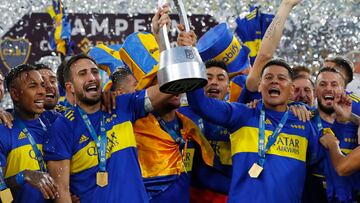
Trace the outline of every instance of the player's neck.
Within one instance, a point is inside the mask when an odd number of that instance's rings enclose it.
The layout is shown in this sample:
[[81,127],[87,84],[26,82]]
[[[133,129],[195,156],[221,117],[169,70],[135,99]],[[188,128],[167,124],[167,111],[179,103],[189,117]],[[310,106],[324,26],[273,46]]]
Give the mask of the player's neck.
[[283,112],[287,111],[288,107],[286,103],[284,104],[275,105],[271,105],[265,102],[264,101],[264,105],[266,109],[268,109],[279,112]]
[[19,108],[15,106],[14,109],[15,112],[18,117],[23,120],[33,120],[39,117],[40,115],[41,114],[37,114],[30,112],[28,112]]
[[166,122],[169,122],[175,119],[176,115],[176,109],[166,112],[158,112],[160,117]]
[[318,109],[321,120],[322,119],[329,123],[334,123],[336,116],[336,114],[335,113],[329,114],[328,114],[324,112],[320,109]]
[[80,102],[79,101],[77,105],[84,111],[88,114],[91,114],[96,112],[100,110],[101,104],[100,100],[98,103],[91,105],[90,105]]

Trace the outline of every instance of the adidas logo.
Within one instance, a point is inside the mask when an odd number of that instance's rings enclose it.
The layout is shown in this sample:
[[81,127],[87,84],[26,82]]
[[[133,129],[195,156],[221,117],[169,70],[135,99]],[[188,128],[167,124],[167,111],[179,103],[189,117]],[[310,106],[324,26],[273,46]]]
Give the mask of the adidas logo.
[[19,140],[26,138],[26,135],[22,132],[21,131],[18,137],[18,141]]
[[88,140],[89,138],[84,135],[82,135],[79,141],[79,145],[80,144]]
[[268,119],[266,119],[265,122],[265,124],[271,125],[272,124],[270,120]]

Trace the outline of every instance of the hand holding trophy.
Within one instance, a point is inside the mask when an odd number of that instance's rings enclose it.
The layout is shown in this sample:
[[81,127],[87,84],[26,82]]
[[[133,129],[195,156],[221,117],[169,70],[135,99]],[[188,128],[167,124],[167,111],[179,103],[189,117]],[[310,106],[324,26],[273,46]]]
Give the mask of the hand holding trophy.
[[[205,66],[196,48],[191,46],[179,46],[171,49],[168,35],[168,31],[166,25],[165,25],[160,28],[160,38],[161,44],[158,46],[162,46],[163,50],[160,54],[159,70],[157,74],[158,82],[160,87],[160,91],[171,94],[177,94],[182,93],[200,88],[207,84],[207,79]],[[184,25],[186,32],[190,32],[190,28],[185,9],[182,0],[174,0],[175,5],[178,12],[179,13],[180,23]]]

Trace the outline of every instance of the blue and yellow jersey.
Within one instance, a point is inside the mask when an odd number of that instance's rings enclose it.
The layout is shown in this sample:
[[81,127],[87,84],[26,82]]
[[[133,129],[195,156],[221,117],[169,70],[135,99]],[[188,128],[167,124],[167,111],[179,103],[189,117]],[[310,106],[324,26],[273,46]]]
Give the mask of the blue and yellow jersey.
[[169,202],[175,200],[179,202],[189,202],[189,190],[191,173],[193,166],[193,160],[195,152],[195,143],[200,147],[200,153],[207,164],[213,165],[214,154],[210,145],[203,136],[200,130],[190,119],[178,112],[177,111],[178,122],[180,126],[179,134],[186,143],[182,149],[170,134],[163,129],[154,115],[150,114],[146,117],[138,120],[135,124],[134,130],[135,130],[139,156],[139,160],[141,167],[145,185],[148,193],[151,197],[151,202]]
[[353,113],[358,116],[360,116],[360,97],[354,93],[350,92],[346,92],[347,95],[351,98],[352,102],[352,113]]
[[[35,170],[33,171],[41,170],[32,147],[29,140],[20,127],[15,124],[11,130],[4,125],[0,125],[0,159],[1,166],[5,168],[4,174],[5,178],[13,177],[20,172],[26,170]],[[47,129],[58,116],[51,111],[46,111],[38,119],[27,121],[22,119],[22,121],[34,139],[40,151],[42,151],[43,145],[45,139],[46,127]],[[46,202],[39,190],[27,183],[26,183],[18,189],[14,195],[14,202],[29,202],[30,198],[34,202]],[[46,126],[44,129],[43,125]]]
[[[259,177],[254,179],[249,176],[248,172],[252,165],[259,160],[258,150],[259,128],[259,120],[261,104],[259,103],[255,109],[251,109],[240,103],[228,103],[205,97],[202,89],[187,94],[188,101],[191,107],[205,119],[217,124],[225,127],[229,130],[230,136],[232,159],[233,171],[228,202],[300,202],[305,178],[307,162],[311,163],[317,161],[318,145],[314,143],[317,142],[318,136],[310,122],[300,122],[290,111],[288,120],[277,138],[275,143],[266,154],[266,159],[263,171]],[[266,117],[265,124],[265,146],[269,136],[277,126],[284,113],[266,109],[265,113]],[[209,111],[209,109],[216,109],[216,111]]]
[[[349,176],[339,176],[336,172],[331,161],[330,155],[327,151],[326,156],[324,163],[324,172],[326,180],[326,184],[327,196],[329,201],[346,202],[352,202],[356,201],[352,198],[356,195],[360,188],[360,173],[358,172],[353,174]],[[338,139],[340,141],[339,145],[342,152],[345,155],[349,154],[352,150],[358,146],[358,136],[357,134],[358,130],[358,126],[351,123],[342,124],[335,121],[331,128]]]
[[256,99],[259,100],[262,98],[261,93],[257,91],[256,92],[252,92],[247,89],[246,84],[245,85],[242,90],[238,99],[238,102],[241,103],[246,104],[250,102],[251,102]]
[[145,91],[141,91],[133,94],[128,94],[117,97],[116,102],[117,106],[115,111],[111,114],[100,111],[88,115],[90,121],[94,127],[95,131],[100,132],[100,125],[101,117],[105,116],[105,125],[107,140],[107,146],[106,157],[107,155],[106,169],[108,173],[108,185],[104,187],[97,186],[96,181],[96,173],[99,171],[98,154],[96,146],[89,132],[76,107],[59,117],[49,130],[49,136],[47,141],[44,146],[45,160],[70,160],[70,189],[71,193],[78,196],[81,202],[129,202],[147,202],[148,200],[143,183],[137,155],[136,144],[133,128],[133,124],[137,118],[145,117],[144,102]]
[[204,135],[210,144],[214,151],[217,158],[218,163],[214,163],[220,165],[220,167],[216,167],[205,164],[199,156],[195,156],[193,168],[191,185],[199,189],[204,189],[223,194],[228,194],[230,185],[232,170],[231,152],[230,139],[230,135],[227,129],[218,125],[209,122],[203,119],[192,111],[192,109],[188,106],[184,106],[186,107],[181,107],[179,111],[181,112],[197,124],[201,128]]

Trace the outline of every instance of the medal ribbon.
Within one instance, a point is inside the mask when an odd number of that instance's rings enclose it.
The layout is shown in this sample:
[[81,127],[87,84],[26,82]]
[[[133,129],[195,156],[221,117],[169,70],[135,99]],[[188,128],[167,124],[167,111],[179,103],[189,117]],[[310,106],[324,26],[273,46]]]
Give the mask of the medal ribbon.
[[104,115],[102,115],[100,125],[100,132],[101,130],[100,136],[98,136],[86,113],[79,107],[78,106],[78,110],[90,134],[96,145],[98,151],[99,167],[101,172],[105,172],[106,170],[106,149],[107,141],[106,132],[105,128]]
[[275,142],[279,134],[286,122],[288,118],[288,111],[289,113],[288,109],[283,116],[280,122],[270,137],[269,135],[268,141],[266,146],[264,146],[265,144],[265,109],[263,104],[262,102],[261,115],[260,113],[259,124],[259,136],[258,153],[260,158],[259,159],[258,163],[262,168],[263,166],[265,161],[266,155],[266,153]]
[[[37,160],[41,171],[46,172],[45,162],[44,161],[43,156],[41,152],[37,146],[37,144],[34,139],[33,137],[19,117],[15,114],[15,122],[20,128],[24,134],[25,134],[29,141],[35,154]],[[45,125],[41,120],[39,117],[39,119],[41,124],[44,131],[48,130],[47,129]]]

